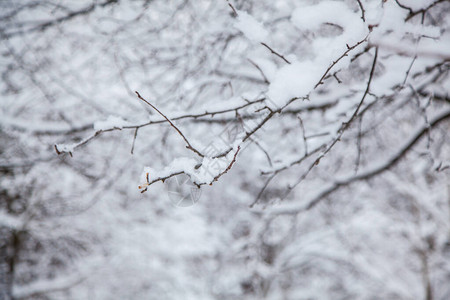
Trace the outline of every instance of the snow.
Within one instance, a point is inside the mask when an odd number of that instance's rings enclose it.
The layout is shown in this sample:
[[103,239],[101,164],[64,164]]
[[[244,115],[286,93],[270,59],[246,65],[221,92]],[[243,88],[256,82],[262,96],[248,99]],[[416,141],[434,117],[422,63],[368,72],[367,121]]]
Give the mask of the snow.
[[72,153],[77,146],[77,144],[56,144],[56,147],[59,152],[66,153]]
[[[310,59],[306,61],[300,60],[291,64],[280,68],[273,77],[273,81],[269,88],[267,95],[275,104],[275,109],[283,106],[291,99],[295,97],[303,97],[308,95],[314,88],[331,63],[343,54],[347,49],[347,45],[352,45],[364,39],[368,32],[367,28],[359,16],[354,13],[345,3],[334,1],[324,1],[317,4],[299,7],[292,13],[291,22],[299,29],[305,31],[318,31],[323,24],[332,24],[337,27],[342,28],[342,32],[332,37],[316,37],[312,42],[309,49],[316,57],[312,60]],[[338,62],[334,67],[334,71],[347,66],[350,61],[349,57],[345,57]]]
[[23,221],[18,217],[13,216],[4,212],[5,211],[0,211],[0,226],[3,227],[14,229],[18,229],[23,225]]
[[27,285],[20,285],[22,286],[14,285],[12,291],[14,298],[21,299],[26,298],[30,298],[41,293],[62,290],[75,286],[80,283],[84,279],[82,277],[75,275],[71,275],[66,277],[59,277],[55,279],[47,280],[39,280]]
[[361,18],[350,9],[344,2],[332,1],[323,1],[319,3],[309,6],[300,7],[295,10],[292,15],[291,20],[295,26],[302,30],[318,30],[323,23],[331,24],[339,26],[343,29],[342,35],[351,39],[346,42],[351,43],[356,42],[355,37],[360,36],[364,29],[364,24]]
[[141,182],[144,183],[140,186],[147,187],[147,174],[149,174],[149,181],[151,182],[156,179],[168,177],[174,174],[181,173],[181,172],[189,176],[192,182],[198,184],[208,184],[213,183],[215,177],[224,171],[229,166],[233,159],[235,154],[238,150],[239,142],[236,140],[232,146],[232,150],[224,157],[216,158],[208,157],[204,157],[201,162],[193,158],[185,157],[177,158],[174,160],[167,166],[161,170],[159,170],[149,167],[145,167],[143,172],[141,175]]
[[184,172],[189,175],[195,173],[195,167],[198,163],[198,161],[192,158],[185,157],[181,157],[174,160],[167,166],[161,170],[159,170],[149,167],[145,167],[143,172],[141,176],[141,182],[146,182],[147,172],[149,175],[149,179],[150,183],[154,179],[167,177],[175,173]]
[[313,61],[305,61],[303,62],[295,62],[289,65],[283,67],[277,71],[267,93],[267,97],[272,101],[269,103],[272,109],[277,109],[283,106],[291,99],[295,97],[303,97],[310,93],[321,77],[325,69]]
[[432,4],[434,1],[426,0],[416,0],[412,1],[404,0],[398,0],[398,2],[406,7],[408,7],[415,11],[425,8]]
[[[442,2],[427,13],[422,27],[420,14],[404,23],[409,12],[392,1],[361,0],[367,19],[363,22],[357,1],[288,0],[278,1],[235,1],[240,15],[236,18],[225,1],[199,1],[192,5],[172,6],[169,1],[120,1],[39,31],[8,38],[0,47],[7,63],[2,65],[0,112],[0,193],[6,195],[8,206],[0,208],[0,226],[25,233],[14,277],[14,293],[17,297],[60,299],[298,299],[302,298],[409,299],[424,298],[420,256],[415,249],[427,250],[434,298],[447,299],[448,259],[440,252],[426,246],[428,235],[436,241],[434,249],[445,249],[448,237],[448,204],[449,147],[446,138],[447,120],[430,130],[431,144],[427,149],[427,134],[390,170],[370,177],[393,160],[426,117],[432,122],[440,112],[448,113],[449,76],[442,58],[448,50],[450,17],[443,13],[450,3]],[[8,31],[30,29],[43,19],[51,20],[91,4],[28,6],[35,0],[26,0],[17,10],[28,10],[27,16],[10,16],[0,27]],[[337,130],[350,119],[366,88],[374,56],[374,46],[379,46],[377,65],[361,114],[301,183],[292,188],[337,136]],[[202,186],[200,191],[190,184],[178,186],[182,192],[201,191],[201,197],[189,208],[174,207],[173,188],[188,177]],[[135,97],[136,89],[177,125],[192,145],[206,155],[205,159],[186,149],[182,139],[159,113]],[[303,96],[275,115],[243,144],[242,136],[256,128],[272,108],[280,108],[293,98]],[[260,171],[278,172],[253,208],[248,208],[272,174],[261,175]],[[147,182],[146,172],[152,182],[177,173],[167,181],[153,184],[141,195],[136,185]],[[52,146],[59,141],[58,151],[69,152],[83,148],[74,158],[57,156]],[[369,34],[368,39],[336,64],[331,64],[357,42]],[[207,186],[229,166],[241,146],[232,169],[211,186]],[[262,41],[288,59],[287,63],[257,43]],[[322,199],[323,193],[351,180],[357,180]],[[399,0],[407,6],[422,7],[432,2]],[[223,110],[230,112],[194,118],[185,116]],[[314,88],[329,66],[333,67],[322,85]],[[217,160],[211,157],[232,147],[228,155]],[[316,199],[314,208],[292,217]],[[265,84],[259,70],[248,61],[256,63],[270,82]],[[250,100],[266,99],[239,109]],[[131,128],[140,127],[135,141]],[[366,27],[379,24],[370,34]],[[361,162],[355,171],[358,152]]]
[[94,123],[94,128],[96,131],[101,130],[105,130],[115,128],[119,128],[121,129],[125,126],[129,125],[129,123],[120,117],[111,115],[104,121],[98,121]]
[[414,56],[423,57],[428,57],[438,59],[450,59],[450,42],[445,38],[439,40],[427,39],[422,39],[417,43],[410,42],[406,41],[400,44],[398,43],[397,39],[389,36],[383,36],[385,37],[373,38],[371,39],[371,43],[378,46],[386,51],[405,56],[414,57]]
[[6,127],[12,128],[29,132],[44,133],[51,133],[49,134],[58,133],[63,133],[67,131],[88,127],[91,124],[87,123],[72,126],[68,124],[63,124],[60,122],[44,121],[36,119],[27,119],[15,118],[7,115],[0,112],[0,125]]
[[237,23],[235,23],[235,27],[243,33],[250,41],[255,42],[262,42],[266,40],[269,34],[267,30],[263,27],[262,23],[259,22],[245,11],[237,11],[238,15],[237,19]]
[[250,60],[257,65],[268,80],[270,83],[274,80],[277,69],[276,65],[271,60],[257,57],[258,58],[249,57]]
[[298,28],[303,31],[319,31],[324,24],[334,27],[343,31],[328,37],[324,37],[319,35],[315,37],[312,43],[313,52],[319,57],[329,61],[341,51],[346,49],[346,44],[351,45],[361,40],[367,35],[368,31],[367,27],[359,16],[352,11],[345,3],[334,1],[324,1],[314,5],[297,8],[293,13],[291,19],[292,23]]
[[[373,32],[370,37],[370,43],[400,54],[412,56],[421,55],[442,58],[449,57],[449,53],[450,45],[447,38],[441,37],[440,28],[433,26],[426,26],[421,24],[405,23],[403,21],[407,15],[407,11],[401,8],[393,2],[387,2],[383,7],[382,13],[379,15],[378,26],[374,28]],[[416,38],[422,37],[418,43],[411,38]]]

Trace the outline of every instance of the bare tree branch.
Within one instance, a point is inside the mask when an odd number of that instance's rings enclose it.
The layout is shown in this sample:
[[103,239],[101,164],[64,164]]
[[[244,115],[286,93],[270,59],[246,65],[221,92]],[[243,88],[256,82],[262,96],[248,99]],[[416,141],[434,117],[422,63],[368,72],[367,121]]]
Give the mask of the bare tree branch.
[[192,151],[201,157],[204,157],[204,155],[192,146],[185,136],[171,120],[166,116],[158,109],[153,105],[145,99],[136,91],[135,92],[139,99],[143,101],[150,106],[155,110],[168,121],[170,125],[176,130],[186,143],[187,144],[186,148]]
[[288,64],[291,64],[291,62],[287,60],[284,56],[274,50],[269,46],[266,43],[262,42],[260,44],[265,47],[273,54],[280,58]]
[[381,163],[377,163],[356,175],[341,178],[333,182],[329,186],[322,190],[314,197],[308,201],[306,205],[297,205],[294,207],[290,207],[275,209],[270,213],[279,214],[295,214],[312,209],[326,197],[341,188],[358,181],[366,180],[390,169],[396,165],[428,131],[430,127],[435,127],[445,120],[450,119],[450,109],[447,109],[442,112],[430,120],[429,125],[425,124],[419,127],[411,137],[388,159]]

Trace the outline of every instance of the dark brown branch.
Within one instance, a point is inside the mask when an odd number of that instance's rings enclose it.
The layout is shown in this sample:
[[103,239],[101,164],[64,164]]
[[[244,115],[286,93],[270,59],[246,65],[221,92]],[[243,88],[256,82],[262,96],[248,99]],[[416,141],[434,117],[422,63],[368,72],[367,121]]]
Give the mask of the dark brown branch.
[[410,20],[410,19],[419,14],[420,14],[424,15],[427,11],[439,3],[447,2],[450,0],[439,0],[432,3],[426,7],[422,9],[415,11],[414,11],[410,8],[402,5],[397,1],[396,1],[399,6],[405,9],[407,9],[409,10],[409,14],[405,20],[406,21]]
[[265,47],[273,54],[277,56],[283,60],[288,64],[291,64],[290,61],[289,61],[282,55],[275,51],[265,43],[263,42],[261,42],[261,45]]
[[[265,47],[273,54],[277,56],[283,60],[288,64],[291,64],[284,56],[274,50],[269,46],[265,43],[261,41],[260,40],[260,44]],[[231,3],[227,0],[228,5],[230,6],[233,11],[235,15],[235,16],[239,16],[236,9],[234,7]]]
[[334,61],[332,63],[328,68],[320,79],[317,83],[314,88],[316,88],[320,85],[323,84],[323,81],[328,74],[331,69],[342,59],[347,56],[350,51],[354,49],[361,44],[367,41],[368,35],[364,38],[364,39],[356,43],[355,45],[351,46],[347,45],[347,50],[338,58]]
[[397,0],[395,0],[395,1],[400,8],[401,6],[401,8],[409,11],[409,14],[412,14],[413,12],[413,10],[409,7],[406,6],[402,4]]
[[[196,120],[199,118],[210,116],[211,117],[218,115],[240,110],[254,104],[263,102],[266,98],[262,98],[252,101],[248,101],[244,104],[233,108],[216,111],[209,112],[207,111],[203,113],[195,114],[189,114],[176,117],[170,119],[173,120],[192,119]],[[151,121],[141,124],[124,126],[120,128],[115,127],[103,130],[98,130],[92,135],[86,138],[72,147],[75,149],[86,144],[93,139],[98,136],[105,132],[109,132],[124,129],[135,129],[145,127],[150,125],[166,123],[168,121],[164,118],[163,120]],[[72,130],[66,131],[62,130],[53,132],[41,131],[36,131],[33,133],[40,134],[64,134],[76,132]],[[83,126],[82,130],[93,128],[93,124]],[[66,153],[58,149],[57,154]],[[225,122],[228,120],[220,120],[218,122]],[[307,110],[315,109],[307,107]]]
[[[141,185],[137,188],[141,189],[141,193],[143,193],[147,191],[149,186],[159,181],[163,182],[163,183],[168,179],[175,176],[183,174],[187,174],[183,171],[179,171],[169,174],[169,175],[156,178],[151,181],[150,181],[149,177],[149,173],[146,173],[146,183],[142,185]],[[225,170],[221,172],[217,175],[214,178],[211,182],[203,182],[201,183],[193,182],[199,189],[202,185],[207,185],[205,184],[211,185],[215,182],[222,176],[228,172],[232,167],[236,161],[237,156],[240,150],[240,146],[238,146],[232,160]],[[201,165],[200,163],[196,168],[200,167]]]
[[254,201],[248,206],[251,208],[253,208],[256,203],[258,203],[259,200],[270,183],[274,178],[274,177],[278,174],[274,173],[267,179],[264,185],[261,189]]
[[[80,142],[73,146],[72,149],[73,150],[81,146],[86,144],[97,136],[104,132],[103,130],[99,130],[95,132],[94,135],[88,137],[84,139]],[[55,150],[58,155],[65,153],[69,153],[72,157],[72,155],[71,151],[65,151],[61,149],[60,150],[56,144],[54,146]],[[113,128],[115,129],[111,129],[111,130],[115,130],[118,128]]]
[[[236,160],[236,158],[240,150],[240,146],[238,146],[236,151],[231,162],[225,170],[217,175],[218,176],[214,177],[213,181],[210,183],[208,184],[212,185],[213,182],[218,181],[219,178],[225,174],[231,169],[234,164]],[[198,184],[196,185],[200,185],[202,184]]]
[[267,151],[263,148],[257,140],[251,139],[252,143],[253,143],[264,153],[266,157],[270,167],[272,167],[273,166],[271,158]]
[[406,72],[404,80],[402,84],[402,88],[404,86],[407,80],[413,65],[417,58],[417,56],[414,56],[413,61],[412,59],[411,63]]
[[270,83],[268,79],[265,75],[261,68],[256,63],[249,59],[248,60],[260,73],[263,78],[263,79],[266,84],[270,84]]
[[433,118],[429,123],[421,126],[396,153],[387,160],[381,164],[377,164],[373,167],[368,168],[359,174],[336,181],[319,193],[319,194],[309,201],[307,205],[293,209],[291,208],[276,210],[275,214],[295,214],[312,209],[322,200],[329,195],[339,189],[352,183],[359,181],[366,180],[382,173],[396,165],[428,131],[430,127],[434,127],[446,120],[450,118],[450,109],[447,109]]
[[[319,104],[313,103],[306,105],[299,108],[286,109],[282,110],[282,114],[279,116],[297,116],[298,113],[308,111],[322,110],[323,111],[334,106],[338,104],[338,100],[334,100],[329,102],[323,103],[317,103]],[[211,119],[196,119],[192,122],[205,123],[226,123],[235,121],[236,122],[240,121],[235,117],[229,117],[231,118]],[[258,117],[257,115],[247,114],[245,115],[240,115],[240,118],[244,120],[254,119]]]
[[357,0],[357,2],[359,6],[361,11],[361,16],[362,14],[361,18],[363,21],[363,22],[367,21],[365,19],[365,10],[360,0]]
[[135,92],[140,100],[141,100],[150,106],[169,122],[170,125],[176,130],[186,143],[187,144],[186,148],[192,151],[201,157],[204,157],[204,155],[192,146],[185,136],[177,126],[167,117],[158,109],[153,105],[145,99],[136,91]]
[[338,131],[338,135],[330,144],[316,159],[309,167],[307,170],[299,179],[293,186],[289,186],[287,192],[284,197],[285,199],[289,195],[292,190],[297,186],[308,176],[312,169],[320,163],[320,160],[328,154],[341,138],[344,133],[349,127],[357,116],[360,109],[366,97],[369,92],[371,83],[376,65],[378,54],[378,48],[376,48],[373,62],[365,92],[364,92],[363,96],[356,109],[348,121],[342,124],[342,125]]
[[141,185],[137,188],[141,189],[141,193],[143,193],[147,191],[149,186],[159,181],[162,181],[163,183],[168,179],[175,176],[180,175],[186,173],[183,171],[179,171],[166,176],[160,177],[157,178],[151,181],[149,179],[149,173],[146,174],[146,183],[143,185]]
[[238,14],[236,10],[233,5],[228,1],[230,0],[227,0],[227,2],[229,6],[232,10],[236,17],[237,15],[238,17]]
[[[249,101],[245,104],[239,107],[219,111],[213,112],[207,112],[200,114],[195,114],[185,115],[178,117],[172,119],[177,120],[189,118],[194,118],[194,119],[206,116],[213,116],[217,114],[221,114],[233,111],[237,111],[250,105],[264,101],[266,99],[264,98],[253,101]],[[201,157],[205,156],[197,150],[193,148],[185,137],[181,132],[167,117],[157,110],[164,118],[166,120],[155,121],[151,121],[140,125],[124,126],[123,129],[134,129],[158,123],[169,122],[180,134],[187,144],[187,148],[193,151]],[[285,105],[280,109],[276,111],[271,111],[267,117],[256,127],[252,131],[247,133],[242,142],[244,142],[263,126],[263,125],[277,113],[285,110],[283,109],[299,98],[293,98]],[[347,50],[335,61],[330,66],[316,85],[316,88],[321,83],[328,73],[343,57],[347,56],[348,52],[355,48],[367,40],[367,35],[366,38],[352,46],[347,46]],[[112,128],[110,129],[97,131],[94,135],[87,138],[73,147],[74,149],[85,144],[97,136],[104,132],[116,130],[116,128]],[[156,108],[140,96],[138,92],[136,92],[139,98],[151,106],[156,110]],[[232,149],[230,148],[217,157],[222,157],[228,154]],[[55,147],[58,154],[64,153]],[[346,123],[350,124],[352,120]],[[365,92],[364,97],[368,94]],[[289,113],[288,109],[286,112]]]
[[309,157],[314,154],[318,152],[323,149],[324,149],[325,145],[322,145],[314,149],[308,153],[305,153],[302,157],[283,166],[276,169],[261,172],[261,175],[268,175],[273,173],[277,173],[276,174],[288,169],[293,166],[301,163]]
[[369,76],[368,82],[366,86],[366,89],[360,102],[357,107],[352,116],[346,124],[341,127],[340,131],[342,131],[346,130],[355,118],[357,115],[368,93],[369,93],[371,82],[373,78],[374,73],[377,61],[378,53],[378,48],[375,48],[375,53],[371,69]]
[[242,140],[242,142],[244,142],[249,138],[264,125],[267,121],[271,119],[276,112],[275,111],[271,111],[263,120],[263,121],[256,126],[252,131],[246,133],[246,134]]
[[318,147],[309,153],[306,152],[303,157],[280,168],[270,171],[265,172],[261,172],[261,175],[266,175],[271,174],[271,175],[266,181],[264,185],[261,189],[254,201],[251,203],[249,207],[252,208],[259,200],[270,183],[277,175],[283,171],[288,169],[293,166],[301,163],[313,154],[317,152],[322,149],[323,149],[324,145]]
[[300,125],[302,133],[303,140],[305,149],[305,156],[308,152],[307,141],[305,129],[303,122],[303,121],[300,116],[301,115],[297,115],[297,117],[299,120]]

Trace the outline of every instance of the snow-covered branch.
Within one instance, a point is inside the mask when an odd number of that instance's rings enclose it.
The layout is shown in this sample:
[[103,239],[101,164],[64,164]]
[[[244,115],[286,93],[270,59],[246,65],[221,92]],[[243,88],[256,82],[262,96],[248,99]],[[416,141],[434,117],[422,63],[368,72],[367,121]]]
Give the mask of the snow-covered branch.
[[355,182],[369,179],[394,167],[412,148],[429,130],[444,121],[450,119],[450,109],[446,109],[431,119],[428,124],[423,125],[418,128],[396,152],[387,159],[381,162],[368,167],[363,170],[356,175],[339,177],[322,190],[318,191],[316,195],[305,204],[286,205],[275,208],[270,211],[273,214],[297,214],[311,209],[332,193],[343,187],[345,187]]

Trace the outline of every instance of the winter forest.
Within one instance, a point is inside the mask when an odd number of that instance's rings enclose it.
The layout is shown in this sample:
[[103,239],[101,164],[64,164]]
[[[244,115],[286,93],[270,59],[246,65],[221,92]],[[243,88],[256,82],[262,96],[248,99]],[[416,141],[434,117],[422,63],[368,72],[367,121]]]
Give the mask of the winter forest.
[[0,300],[35,299],[274,299],[405,299],[450,300],[450,1],[446,0],[228,0],[0,0]]

